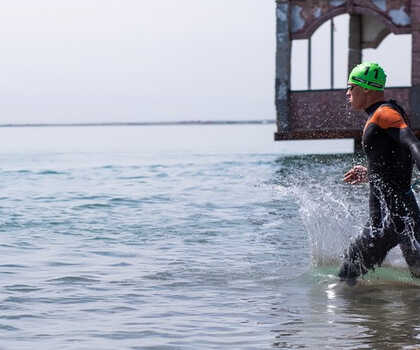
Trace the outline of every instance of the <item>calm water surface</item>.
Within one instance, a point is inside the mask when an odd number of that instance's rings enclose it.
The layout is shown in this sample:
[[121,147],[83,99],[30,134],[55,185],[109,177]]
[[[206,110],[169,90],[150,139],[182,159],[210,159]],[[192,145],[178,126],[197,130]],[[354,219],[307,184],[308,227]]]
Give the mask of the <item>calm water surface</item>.
[[[341,251],[366,218],[366,187],[348,187],[341,182],[344,171],[358,161],[352,154],[308,156],[301,153],[343,153],[351,151],[351,141],[272,143],[274,125],[238,125],[232,126],[22,128],[0,128],[2,147],[0,151],[0,275],[0,349],[392,349],[415,349],[420,342],[419,290],[416,286],[382,282],[374,279],[354,288],[339,285],[334,275]],[[400,254],[394,251],[389,263],[403,266]]]

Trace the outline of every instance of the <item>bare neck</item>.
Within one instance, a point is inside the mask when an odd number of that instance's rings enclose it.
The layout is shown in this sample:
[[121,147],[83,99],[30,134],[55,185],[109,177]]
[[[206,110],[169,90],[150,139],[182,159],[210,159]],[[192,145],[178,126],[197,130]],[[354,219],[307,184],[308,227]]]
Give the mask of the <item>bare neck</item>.
[[382,91],[369,91],[366,97],[366,100],[365,109],[369,107],[378,102],[384,101],[384,92]]

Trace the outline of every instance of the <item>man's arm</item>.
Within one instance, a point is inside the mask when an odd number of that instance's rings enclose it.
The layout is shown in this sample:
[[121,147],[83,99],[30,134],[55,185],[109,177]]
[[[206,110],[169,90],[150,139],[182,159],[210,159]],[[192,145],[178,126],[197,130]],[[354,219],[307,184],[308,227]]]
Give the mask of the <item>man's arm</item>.
[[407,128],[396,129],[390,130],[391,136],[403,145],[409,149],[418,169],[420,170],[420,142],[414,133],[410,128],[406,127]]
[[354,185],[368,182],[367,173],[367,168],[363,166],[359,165],[356,165],[344,175],[344,177],[343,181],[350,184]]

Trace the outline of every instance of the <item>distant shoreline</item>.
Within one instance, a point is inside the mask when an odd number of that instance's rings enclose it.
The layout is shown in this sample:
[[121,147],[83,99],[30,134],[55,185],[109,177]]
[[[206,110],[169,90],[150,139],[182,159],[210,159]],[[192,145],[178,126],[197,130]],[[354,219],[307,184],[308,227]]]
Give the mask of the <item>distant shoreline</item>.
[[258,124],[275,124],[275,120],[251,120],[233,121],[229,120],[223,121],[186,121],[164,122],[122,122],[88,123],[32,123],[12,124],[14,123],[6,124],[0,124],[0,128],[23,127],[83,127],[106,126],[171,126],[194,125],[235,125]]

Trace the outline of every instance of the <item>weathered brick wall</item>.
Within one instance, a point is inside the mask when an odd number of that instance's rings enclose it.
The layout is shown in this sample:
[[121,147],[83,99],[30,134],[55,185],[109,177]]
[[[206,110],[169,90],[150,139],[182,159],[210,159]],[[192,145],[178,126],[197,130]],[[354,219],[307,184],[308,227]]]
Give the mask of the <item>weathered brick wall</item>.
[[[346,130],[361,131],[366,121],[366,114],[363,112],[357,112],[351,111],[345,95],[346,90],[313,90],[315,91],[295,92],[290,92],[291,128],[294,132],[323,131],[341,131]],[[386,99],[392,98],[396,100],[406,109],[407,113],[410,113],[410,88],[390,88],[386,89]]]
[[362,128],[364,117],[362,113],[351,113],[348,104],[345,94],[345,90],[332,90],[330,91],[322,90],[317,91],[291,92],[290,96],[291,116],[291,130],[302,132],[300,131],[320,130],[324,131],[333,130],[341,130],[345,129],[358,130]]

